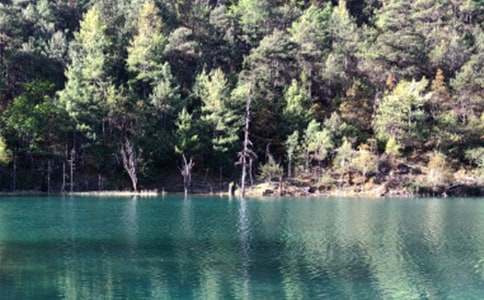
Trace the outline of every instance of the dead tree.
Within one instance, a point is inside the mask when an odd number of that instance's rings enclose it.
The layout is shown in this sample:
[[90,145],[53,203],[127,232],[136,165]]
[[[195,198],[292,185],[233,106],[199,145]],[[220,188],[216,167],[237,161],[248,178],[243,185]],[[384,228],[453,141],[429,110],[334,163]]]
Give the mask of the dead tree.
[[14,152],[13,157],[13,162],[12,169],[13,167],[12,174],[12,191],[15,192],[16,192],[17,184],[17,154],[18,153]]
[[69,163],[70,169],[70,192],[72,193],[74,190],[74,178],[75,162],[76,152],[75,147],[72,147],[70,155]]
[[50,157],[47,161],[47,193],[51,193],[51,179],[52,167],[51,160]]
[[254,184],[253,167],[254,160],[255,158],[251,156],[249,159],[249,179],[250,185],[253,185]]
[[247,170],[248,166],[251,165],[251,161],[256,155],[251,149],[253,145],[249,138],[250,134],[251,107],[251,103],[252,99],[251,95],[251,91],[249,88],[249,95],[247,99],[246,105],[244,133],[244,138],[242,150],[238,154],[239,159],[237,164],[242,165],[241,186],[241,196],[244,197],[245,195],[246,184]]
[[133,190],[136,192],[138,191],[138,185],[137,187],[138,182],[137,171],[137,155],[133,145],[129,138],[125,137],[121,143],[120,148],[120,153],[122,160],[123,166],[130,178],[132,185]]
[[181,175],[183,176],[183,180],[185,197],[187,197],[189,190],[191,186],[192,176],[192,170],[195,164],[192,157],[188,161],[187,159],[185,155],[186,154],[182,154],[183,161],[183,165],[180,169]]
[[66,184],[66,161],[68,161],[68,149],[66,144],[65,149],[64,157],[62,163],[62,179],[61,192],[63,193],[65,192]]

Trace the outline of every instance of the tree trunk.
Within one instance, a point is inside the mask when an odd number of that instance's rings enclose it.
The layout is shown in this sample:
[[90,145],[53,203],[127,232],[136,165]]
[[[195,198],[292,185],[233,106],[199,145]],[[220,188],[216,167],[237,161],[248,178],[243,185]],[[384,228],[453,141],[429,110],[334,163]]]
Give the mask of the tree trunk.
[[292,178],[292,159],[289,159],[288,162],[288,178]]
[[254,185],[253,172],[253,162],[255,160],[251,157],[249,160],[249,179],[250,185]]
[[136,192],[139,190],[137,185],[138,181],[137,172],[137,160],[136,153],[134,147],[129,138],[125,137],[121,145],[120,152],[122,158],[123,166],[130,178],[132,185],[133,190]]
[[50,194],[51,190],[51,173],[52,169],[51,164],[51,159],[48,159],[47,164],[47,193]]
[[101,174],[98,174],[98,189],[100,192],[103,188],[103,179]]
[[14,192],[16,191],[17,181],[16,183],[17,171],[17,156],[15,152],[13,155],[13,162],[12,179],[12,191]]
[[74,146],[71,150],[69,163],[70,167],[70,179],[69,177],[70,183],[70,191],[71,193],[74,192],[74,175],[75,163],[75,159],[76,153],[75,148]]
[[63,193],[65,192],[66,184],[66,162],[68,159],[68,148],[66,144],[65,148],[65,152],[64,157],[62,164],[62,179],[61,192]]
[[62,166],[62,179],[61,192],[63,193],[65,192],[66,178],[66,165],[65,161],[63,161]]
[[283,176],[280,176],[279,179],[279,196],[282,196],[283,192]]
[[219,188],[222,192],[223,188],[223,168],[224,167],[220,166],[219,171]]
[[244,137],[243,147],[242,151],[240,155],[240,162],[242,166],[241,185],[241,196],[244,197],[245,195],[246,184],[247,168],[247,161],[250,157],[250,152],[249,147],[251,143],[249,139],[250,121],[251,104],[252,98],[250,94],[251,92],[249,89],[249,95],[247,99],[246,106],[245,118]]
[[308,151],[305,151],[305,172],[308,172],[309,170],[310,160]]
[[184,190],[185,197],[187,197],[191,186],[192,174],[192,170],[194,165],[193,158],[191,158],[188,161],[185,155],[186,154],[182,154],[183,161],[183,165],[181,169],[181,174],[183,178]]

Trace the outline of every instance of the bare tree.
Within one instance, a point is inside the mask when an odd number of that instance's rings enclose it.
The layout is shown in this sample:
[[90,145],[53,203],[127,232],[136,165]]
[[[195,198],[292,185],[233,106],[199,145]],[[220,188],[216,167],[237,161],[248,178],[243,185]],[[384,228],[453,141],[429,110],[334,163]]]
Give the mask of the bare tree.
[[74,145],[71,150],[69,162],[70,170],[70,192],[72,193],[74,190],[74,177],[75,163],[76,151]]
[[251,95],[251,90],[249,87],[249,95],[247,98],[246,105],[244,133],[244,138],[242,151],[238,153],[239,160],[237,164],[239,164],[242,166],[241,185],[241,196],[244,197],[245,195],[246,185],[247,169],[250,165],[251,168],[251,162],[256,155],[251,149],[253,145],[249,138],[250,134],[251,109],[252,96]]
[[122,160],[123,166],[130,178],[134,192],[138,192],[137,162],[137,155],[134,147],[132,143],[128,137],[124,137],[123,141],[121,142],[120,149],[120,153]]
[[63,193],[65,192],[66,184],[66,162],[68,159],[68,149],[66,144],[65,149],[64,158],[62,162],[62,179],[61,192]]
[[180,169],[181,174],[183,177],[184,189],[185,197],[187,197],[189,190],[191,186],[192,176],[192,170],[195,164],[192,157],[188,161],[185,154],[182,154],[183,161],[183,165]]
[[13,162],[12,167],[12,176],[11,189],[14,193],[16,191],[17,179],[17,155],[16,151],[14,151],[12,161]]
[[47,193],[50,193],[51,191],[51,181],[52,165],[50,157],[47,161]]

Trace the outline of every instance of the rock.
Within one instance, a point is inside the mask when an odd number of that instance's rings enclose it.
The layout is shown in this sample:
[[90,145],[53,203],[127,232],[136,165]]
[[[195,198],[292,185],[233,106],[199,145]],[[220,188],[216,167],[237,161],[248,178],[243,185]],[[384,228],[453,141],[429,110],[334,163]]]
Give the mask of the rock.
[[397,174],[404,175],[409,174],[411,169],[408,165],[401,163],[399,164],[398,164],[396,172]]
[[274,194],[274,191],[270,189],[267,189],[262,192],[262,196],[270,196]]
[[380,160],[378,164],[378,172],[380,176],[383,175],[387,175],[389,174],[391,170],[391,166],[389,162],[385,160]]

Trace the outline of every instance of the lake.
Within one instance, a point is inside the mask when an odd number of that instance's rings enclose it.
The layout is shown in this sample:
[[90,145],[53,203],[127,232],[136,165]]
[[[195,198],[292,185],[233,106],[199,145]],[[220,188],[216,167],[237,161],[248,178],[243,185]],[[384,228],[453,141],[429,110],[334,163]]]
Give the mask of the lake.
[[311,199],[229,200],[225,198],[196,196],[185,200],[177,195],[160,198],[120,198],[56,197],[47,198],[21,197],[0,198],[0,299],[341,299],[484,299],[484,199]]

